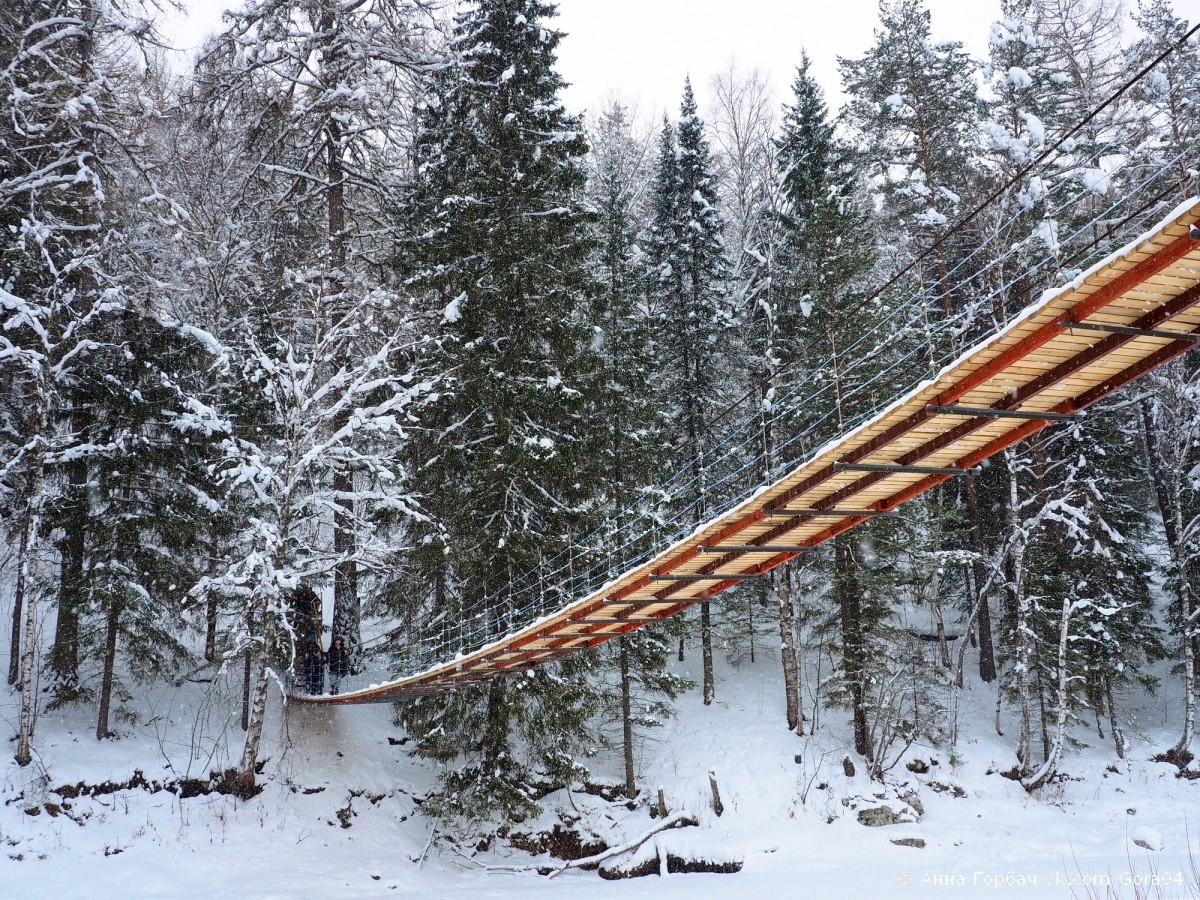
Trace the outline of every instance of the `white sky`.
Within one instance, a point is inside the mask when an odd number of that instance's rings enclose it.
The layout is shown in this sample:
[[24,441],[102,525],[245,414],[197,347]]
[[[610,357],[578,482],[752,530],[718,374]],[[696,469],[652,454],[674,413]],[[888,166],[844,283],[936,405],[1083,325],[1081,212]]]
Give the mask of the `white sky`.
[[[568,35],[560,45],[559,70],[571,85],[563,98],[573,110],[597,109],[612,95],[635,104],[640,115],[657,117],[664,110],[677,111],[685,76],[690,75],[704,113],[710,78],[734,60],[740,69],[758,68],[768,75],[780,102],[787,98],[795,65],[806,48],[832,108],[841,103],[836,57],[861,57],[872,44],[877,18],[878,0],[558,0],[559,16],[554,25]],[[927,0],[935,40],[960,40],[975,56],[983,56],[991,23],[999,14],[1000,0]],[[206,34],[220,28],[220,10],[234,6],[238,0],[183,0],[191,19],[171,23],[166,29],[169,39],[183,50],[194,50]],[[1171,0],[1175,11],[1193,22],[1200,18],[1200,0]]]

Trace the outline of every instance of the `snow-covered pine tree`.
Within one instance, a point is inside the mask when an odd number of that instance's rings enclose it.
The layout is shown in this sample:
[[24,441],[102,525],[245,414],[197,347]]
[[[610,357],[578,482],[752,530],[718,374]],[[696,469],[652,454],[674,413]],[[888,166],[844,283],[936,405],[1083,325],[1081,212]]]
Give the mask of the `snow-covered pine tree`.
[[[127,309],[98,315],[79,328],[88,345],[62,394],[71,411],[84,410],[85,429],[70,432],[62,447],[48,458],[50,471],[60,473],[59,482],[71,485],[69,465],[83,459],[88,489],[65,514],[81,517],[86,525],[76,589],[82,602],[76,610],[79,694],[98,698],[97,739],[110,735],[110,716],[130,694],[126,673],[139,684],[173,676],[192,658],[186,639],[190,630],[182,601],[199,576],[200,545],[218,509],[205,472],[223,427],[208,410],[205,399],[213,393],[210,349],[194,329],[156,320],[153,316]],[[58,526],[60,512],[55,508],[45,517],[48,526]]]
[[[650,300],[660,323],[660,373],[663,395],[670,398],[668,421],[674,444],[687,446],[682,458],[690,458],[690,471],[674,499],[680,518],[697,524],[705,520],[708,507],[704,449],[711,438],[704,429],[711,414],[719,410],[728,384],[721,372],[726,371],[719,338],[733,320],[727,297],[727,274],[722,223],[704,124],[698,114],[691,83],[686,81],[677,130],[665,120],[653,184],[651,224],[644,241],[648,255]],[[715,694],[712,666],[712,628],[709,604],[701,604],[701,639],[703,663],[703,695],[705,704],[711,704]]]
[[[589,197],[597,212],[593,269],[602,287],[593,300],[592,321],[604,367],[603,389],[597,398],[596,414],[610,427],[605,445],[608,505],[605,526],[605,549],[623,559],[649,549],[650,526],[662,512],[653,485],[665,437],[661,414],[662,402],[652,381],[655,353],[653,321],[644,301],[645,260],[635,238],[646,211],[651,167],[650,141],[634,136],[627,109],[617,101],[604,109],[589,134]],[[635,740],[639,730],[657,725],[674,711],[669,702],[689,685],[666,670],[668,622],[662,634],[641,630],[609,643],[615,652],[606,656],[606,662],[615,664],[617,680],[615,696],[609,699],[619,721],[625,771],[625,791],[630,798],[636,795]],[[641,544],[630,540],[642,534]]]
[[[892,352],[912,358],[897,375],[912,385],[920,375],[916,355],[924,358],[927,373],[938,370],[958,349],[962,341],[989,311],[977,308],[978,298],[986,286],[977,263],[963,261],[978,250],[984,230],[981,218],[953,231],[950,227],[970,211],[981,186],[979,118],[982,111],[976,84],[977,63],[963,50],[961,42],[933,42],[930,18],[923,0],[900,0],[880,3],[880,23],[873,48],[861,59],[840,59],[843,83],[850,97],[844,118],[865,148],[870,182],[879,199],[879,236],[884,245],[883,259],[908,274],[897,278],[883,300],[907,307],[906,321],[893,330]],[[930,522],[952,517],[960,489],[970,497],[971,485],[946,485],[921,501],[929,506]],[[930,537],[954,533],[951,521],[931,525]],[[953,548],[940,545],[913,563],[933,565],[936,554]]]
[[[430,75],[418,149],[419,172],[408,200],[409,237],[401,248],[402,263],[435,340],[427,364],[447,378],[446,387],[425,417],[426,436],[415,450],[416,482],[435,523],[418,537],[427,552],[415,558],[403,591],[416,599],[446,653],[469,649],[514,626],[543,602],[558,605],[570,587],[535,577],[514,581],[548,559],[572,559],[574,538],[599,496],[609,426],[593,415],[603,370],[586,317],[598,287],[588,268],[591,228],[584,203],[586,144],[579,123],[557,99],[564,83],[554,66],[561,35],[549,24],[556,7],[541,0],[477,0],[455,17],[448,64]],[[423,700],[403,713],[418,737],[418,753],[466,757],[444,787],[463,815],[498,811],[509,817],[528,815],[534,807],[524,788],[539,767],[556,782],[576,776],[573,751],[587,733],[586,720],[597,699],[582,677],[588,662],[570,659],[560,667],[540,667],[528,677],[495,680],[486,688]],[[528,758],[512,745],[514,726],[528,742]]]
[[[984,142],[982,167],[989,187],[1005,184],[1042,152],[1048,139],[1047,129],[1058,124],[1058,92],[1048,60],[1049,51],[1037,33],[1034,0],[1003,0],[1000,19],[993,24],[989,42],[989,57],[982,73],[992,93],[981,126]],[[996,328],[1031,303],[1056,267],[1059,224],[1048,207],[1047,190],[1055,179],[1051,163],[1028,175],[1002,196],[980,217],[979,230],[984,239],[976,266],[987,273],[980,286],[991,301],[980,316]],[[997,555],[1005,539],[1006,506],[1010,495],[1005,467],[991,465],[961,486],[960,496],[970,515],[969,546],[976,558],[971,568],[968,622],[972,622],[979,647],[978,668],[981,679],[988,683],[996,679],[996,652],[992,626],[992,594],[1000,583],[990,576],[986,560]]]
[[649,141],[634,136],[628,110],[617,101],[604,110],[590,132],[588,195],[595,212],[591,268],[600,286],[592,298],[588,317],[594,331],[593,344],[603,365],[603,389],[596,394],[597,415],[607,424],[608,436],[604,450],[611,525],[619,545],[628,541],[627,529],[643,530],[653,509],[635,501],[646,497],[665,438],[661,418],[662,401],[651,382],[656,348],[654,323],[644,297],[646,273],[645,255],[637,240],[639,225],[646,213],[650,166]]
[[[768,375],[767,406],[772,415],[776,412],[776,397],[798,379],[810,385],[805,394],[827,398],[821,403],[798,403],[773,426],[781,440],[804,429],[833,410],[832,427],[836,427],[879,398],[865,395],[852,400],[853,387],[866,381],[888,355],[873,345],[871,352],[847,352],[885,314],[879,304],[862,305],[871,285],[873,262],[863,243],[875,239],[871,220],[861,212],[860,168],[851,149],[835,138],[835,128],[805,54],[793,80],[791,102],[785,106],[776,148],[779,183],[774,242],[776,249],[770,305],[759,304],[752,321],[758,354],[764,359]],[[797,622],[793,571],[776,577],[774,588],[778,602],[789,726],[802,733],[803,629]],[[859,582],[843,577],[835,599],[850,605],[847,638],[869,640],[869,625],[853,612],[862,605],[862,597],[849,595]],[[851,658],[866,652],[865,645],[850,647]],[[841,563],[850,557],[853,548],[848,543]],[[820,568],[837,560],[817,562]],[[768,452],[775,439],[769,435]]]
[[975,77],[977,65],[957,42],[933,42],[930,17],[923,0],[880,0],[880,28],[875,33],[875,44],[862,59],[839,59],[844,87],[849,97],[844,113],[846,121],[862,139],[871,174],[883,198],[881,214],[894,260],[902,264],[937,245],[917,274],[916,282],[928,293],[925,321],[917,328],[927,330],[929,321],[953,315],[967,295],[951,289],[961,278],[950,274],[972,241],[969,233],[946,237],[947,226],[970,208],[970,193],[976,178],[979,106]]

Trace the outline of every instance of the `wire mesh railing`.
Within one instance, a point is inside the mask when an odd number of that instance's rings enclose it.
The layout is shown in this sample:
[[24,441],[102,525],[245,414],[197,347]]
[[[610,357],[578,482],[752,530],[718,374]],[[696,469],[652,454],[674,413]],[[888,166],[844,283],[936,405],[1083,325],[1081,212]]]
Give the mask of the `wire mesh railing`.
[[[344,689],[413,675],[477,650],[531,624],[600,589],[689,535],[699,523],[722,515],[774,480],[770,475],[795,469],[826,443],[865,422],[1037,298],[1039,291],[1062,282],[1140,235],[1188,193],[1179,173],[1200,170],[1200,150],[1195,143],[1159,151],[1150,163],[1128,152],[1137,137],[1121,131],[1089,149],[1086,157],[1060,152],[995,200],[991,217],[976,218],[972,248],[951,262],[935,280],[923,281],[915,274],[856,310],[856,328],[833,359],[821,356],[821,338],[803,342],[795,365],[775,375],[772,401],[766,407],[759,391],[749,390],[706,431],[700,444],[681,447],[659,483],[636,490],[634,500],[596,510],[587,532],[566,536],[557,552],[471,604],[455,610],[426,610],[400,628],[388,629],[367,644],[368,670],[342,684]],[[1122,156],[1125,169],[1109,172],[1110,183],[1122,185],[1109,196],[1090,189],[1071,173]],[[1049,186],[1034,205],[1019,199],[1031,177]],[[1185,90],[1200,88],[1200,73],[1193,73]]]

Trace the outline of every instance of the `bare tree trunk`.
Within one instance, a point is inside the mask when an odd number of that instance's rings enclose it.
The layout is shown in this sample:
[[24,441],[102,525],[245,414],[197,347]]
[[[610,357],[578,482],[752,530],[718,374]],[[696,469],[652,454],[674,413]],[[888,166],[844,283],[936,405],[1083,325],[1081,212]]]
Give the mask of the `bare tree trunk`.
[[861,588],[855,575],[853,554],[849,536],[841,535],[834,539],[835,557],[834,591],[839,606],[843,648],[843,671],[851,695],[855,751],[866,759],[871,760],[873,756],[866,709],[866,639],[862,617],[862,601]]
[[1071,616],[1076,604],[1068,598],[1064,598],[1061,610],[1057,662],[1056,715],[1054,736],[1045,753],[1045,761],[1036,774],[1022,782],[1028,791],[1035,790],[1046,784],[1056,773],[1064,743],[1068,711],[1068,686],[1069,682],[1067,653]]
[[1025,539],[1018,532],[1019,526],[1016,520],[1018,508],[1018,488],[1016,474],[1010,459],[1009,472],[1010,527],[1014,538],[1011,559],[1011,577],[1008,586],[1016,614],[1015,655],[1014,671],[1016,680],[1019,709],[1019,731],[1017,753],[1021,774],[1026,775],[1032,771],[1031,744],[1031,731],[1032,711],[1030,670],[1033,658],[1032,633],[1029,618],[1030,602],[1023,591]]
[[494,771],[503,753],[508,751],[508,717],[506,683],[503,677],[498,677],[489,684],[483,745],[484,770]]
[[712,642],[711,603],[701,603],[701,632],[702,654],[703,684],[703,705],[711,705],[715,697],[715,687]]
[[274,615],[266,609],[264,617],[262,642],[251,641],[247,657],[248,664],[253,657],[255,678],[246,725],[246,734],[239,774],[242,790],[251,790],[255,785],[260,747],[265,717],[268,683],[267,673],[269,652],[274,642],[276,624]]
[[1196,701],[1196,682],[1195,650],[1191,633],[1194,615],[1187,556],[1183,543],[1182,499],[1180,492],[1182,472],[1172,476],[1168,472],[1159,448],[1157,434],[1154,426],[1150,401],[1145,397],[1138,403],[1145,451],[1156,500],[1164,527],[1164,533],[1178,585],[1179,610],[1181,623],[1185,695],[1182,733],[1174,748],[1175,754],[1181,754],[1188,750],[1195,731]]
[[[24,532],[20,542],[26,549],[18,575],[18,591],[25,595],[25,615],[23,630],[19,686],[21,691],[21,705],[15,762],[22,767],[32,762],[32,737],[36,718],[35,707],[37,692],[35,665],[37,613],[37,591],[27,589],[32,582],[31,548],[40,525],[40,517],[35,510],[31,509],[27,512]],[[36,497],[40,495],[42,488],[41,468],[39,464],[31,496]]]
[[249,729],[252,689],[252,657],[248,651],[244,658],[244,664],[242,694],[242,705],[240,722],[241,728],[244,732]]
[[982,526],[982,517],[978,500],[976,478],[966,478],[966,488],[969,511],[971,518],[971,540],[972,548],[979,558],[974,561],[972,568],[976,591],[980,593],[976,600],[976,607],[978,611],[977,626],[977,636],[979,647],[979,672],[981,680],[989,684],[997,678],[991,623],[990,609],[986,589],[987,579],[982,559],[985,551]]
[[[83,459],[76,459],[67,464],[67,470],[71,511],[64,525],[63,538],[60,544],[60,580],[55,637],[49,656],[49,664],[56,683],[55,689],[67,696],[73,693],[78,680],[79,612],[83,605],[83,572],[86,537],[84,518],[87,511],[75,507],[82,503],[87,480],[87,462]],[[87,423],[83,413],[77,410],[72,415],[72,427],[80,436],[87,430]]]
[[952,664],[940,600],[940,579],[938,570],[935,566],[932,578],[931,609],[934,616],[936,633],[940,659],[943,668],[950,671]]
[[747,624],[750,643],[750,661],[753,665],[756,661],[754,621],[754,608],[756,597],[751,597],[747,605],[748,615],[748,620]]
[[20,673],[20,659],[22,624],[22,618],[26,589],[26,579],[25,575],[26,557],[29,549],[27,529],[22,528],[18,544],[17,569],[10,641],[10,653],[8,683],[14,685],[18,684]]
[[1115,751],[1119,759],[1125,759],[1126,742],[1123,730],[1119,724],[1114,700],[1111,677],[1104,675],[1104,682],[1110,725],[1110,729],[1113,738]]
[[[17,590],[24,598],[24,618],[19,679],[21,703],[15,760],[18,765],[26,767],[32,760],[32,741],[36,720],[36,699],[38,691],[35,668],[38,594],[33,581],[33,568],[34,550],[41,525],[40,504],[44,492],[45,470],[44,454],[39,450],[31,473],[29,490],[20,544],[23,550],[17,576]],[[49,423],[49,414],[47,396],[47,366],[43,361],[36,389],[37,413],[31,425],[31,435],[46,435]]]
[[354,502],[350,497],[353,491],[353,475],[348,472],[340,472],[333,478],[334,493],[343,499],[336,500],[334,544],[334,553],[343,560],[336,565],[334,577],[334,602],[332,636],[342,638],[351,660],[352,672],[357,673],[362,669],[361,613],[358,593],[357,564],[354,558],[357,542],[354,523]]
[[119,629],[120,605],[113,602],[107,616],[105,649],[96,734],[97,740],[102,740],[110,735],[109,722],[117,643]]
[[785,565],[784,570],[772,576],[772,582],[777,598],[781,645],[781,662],[784,676],[786,713],[788,728],[803,737],[805,731],[803,717],[803,704],[795,644],[794,619],[794,608]]
[[1040,650],[1035,646],[1034,655],[1034,669],[1036,680],[1041,740],[1043,748],[1043,762],[1049,758],[1051,749],[1049,734],[1047,729],[1046,692],[1045,681],[1042,674],[1043,670],[1040,664]]
[[634,763],[631,685],[629,666],[629,638],[623,634],[619,639],[619,657],[621,684],[621,704],[623,747],[625,774],[625,793],[628,798],[632,798],[637,794]]
[[206,662],[214,662],[216,658],[216,641],[218,621],[219,601],[214,597],[208,600],[206,606],[206,624],[204,658]]

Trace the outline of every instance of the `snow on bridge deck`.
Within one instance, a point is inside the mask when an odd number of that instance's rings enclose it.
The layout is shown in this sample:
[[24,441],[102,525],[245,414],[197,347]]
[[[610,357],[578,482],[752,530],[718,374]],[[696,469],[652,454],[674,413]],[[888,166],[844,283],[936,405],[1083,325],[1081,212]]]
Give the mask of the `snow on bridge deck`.
[[758,576],[878,514],[887,512],[1055,422],[1077,412],[1196,345],[1200,332],[1200,241],[1190,229],[1200,218],[1200,197],[1181,206],[1152,231],[1059,289],[1053,289],[1002,329],[862,425],[816,451],[804,463],[643,564],[549,616],[472,653],[402,679],[332,697],[297,697],[312,703],[365,703],[409,698],[489,680],[589,648],[687,609],[750,577]]

